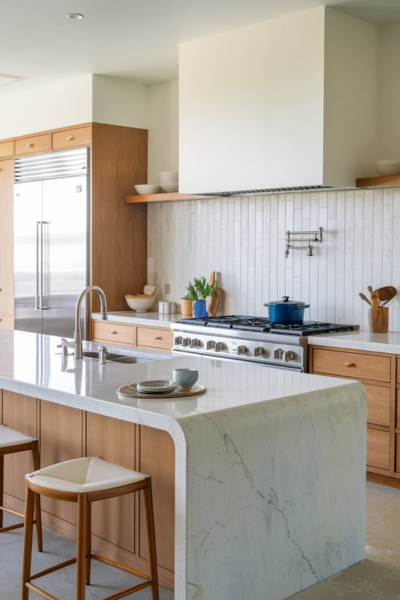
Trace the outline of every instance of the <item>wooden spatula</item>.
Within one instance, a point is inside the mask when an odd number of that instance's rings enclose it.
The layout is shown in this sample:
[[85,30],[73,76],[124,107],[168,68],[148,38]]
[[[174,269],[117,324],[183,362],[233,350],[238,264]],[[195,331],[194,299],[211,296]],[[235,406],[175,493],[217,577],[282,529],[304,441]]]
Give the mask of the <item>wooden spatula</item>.
[[372,307],[375,308],[379,308],[380,306],[380,302],[379,297],[376,290],[375,292],[370,285],[369,287],[368,285],[368,291],[370,292],[371,296]]
[[368,299],[363,293],[359,293],[360,298],[363,300],[372,307],[373,307],[372,303]]

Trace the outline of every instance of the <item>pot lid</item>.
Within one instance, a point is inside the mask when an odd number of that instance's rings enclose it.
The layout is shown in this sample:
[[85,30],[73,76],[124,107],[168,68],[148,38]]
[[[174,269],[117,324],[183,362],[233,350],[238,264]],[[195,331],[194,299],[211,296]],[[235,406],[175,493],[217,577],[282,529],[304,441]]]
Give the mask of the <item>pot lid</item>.
[[288,299],[291,297],[287,296],[282,296],[282,299],[278,301],[274,301],[270,302],[264,304],[264,306],[277,305],[290,305],[293,309],[294,307],[305,308],[309,306],[304,302],[299,301],[295,301]]

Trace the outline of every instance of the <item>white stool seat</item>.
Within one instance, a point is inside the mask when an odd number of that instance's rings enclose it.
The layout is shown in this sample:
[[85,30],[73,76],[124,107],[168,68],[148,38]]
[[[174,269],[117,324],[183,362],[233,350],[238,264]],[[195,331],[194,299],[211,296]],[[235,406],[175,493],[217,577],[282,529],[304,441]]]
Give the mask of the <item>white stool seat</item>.
[[0,425],[0,448],[7,447],[16,446],[28,443],[34,441],[35,439],[15,430],[11,429],[4,425]]
[[81,493],[87,493],[95,491],[101,491],[128,485],[138,482],[145,479],[146,475],[106,461],[97,457],[90,457],[76,459],[56,464],[39,470],[33,473],[28,476],[32,483],[51,489],[64,492]]

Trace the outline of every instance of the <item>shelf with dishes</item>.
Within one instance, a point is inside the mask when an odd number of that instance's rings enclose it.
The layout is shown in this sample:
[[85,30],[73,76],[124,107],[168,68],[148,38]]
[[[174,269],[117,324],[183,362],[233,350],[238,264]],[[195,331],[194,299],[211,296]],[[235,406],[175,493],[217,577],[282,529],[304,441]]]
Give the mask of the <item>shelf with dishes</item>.
[[136,195],[128,196],[124,198],[124,202],[128,204],[149,203],[171,202],[184,201],[203,199],[210,199],[210,196],[195,195],[178,193],[156,193],[158,194]]

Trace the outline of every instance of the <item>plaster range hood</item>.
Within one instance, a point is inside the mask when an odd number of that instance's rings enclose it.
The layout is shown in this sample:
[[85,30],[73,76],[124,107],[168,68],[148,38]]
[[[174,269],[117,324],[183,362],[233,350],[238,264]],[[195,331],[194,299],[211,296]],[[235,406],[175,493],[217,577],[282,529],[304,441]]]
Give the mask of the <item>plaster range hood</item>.
[[315,9],[180,46],[180,167],[180,192],[227,196],[232,195],[278,193],[355,188],[356,177],[370,177],[376,150],[376,134],[378,123],[379,75],[379,27],[330,8],[320,7]]

